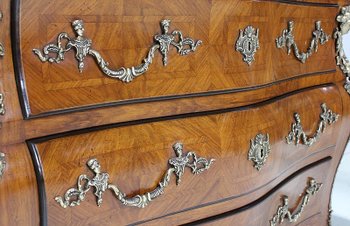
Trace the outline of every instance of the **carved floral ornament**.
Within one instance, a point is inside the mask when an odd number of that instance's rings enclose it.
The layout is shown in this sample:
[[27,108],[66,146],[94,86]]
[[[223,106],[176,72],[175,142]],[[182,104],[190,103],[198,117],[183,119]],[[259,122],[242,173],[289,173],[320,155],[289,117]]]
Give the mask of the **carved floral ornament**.
[[345,75],[346,76],[346,80],[344,86],[344,87],[349,94],[350,94],[350,63],[348,58],[347,57],[343,48],[343,36],[347,34],[349,34],[350,36],[349,30],[350,32],[350,6],[345,6],[347,7],[342,7],[340,13],[336,18],[336,19],[339,24],[339,25],[335,30],[334,37],[336,40],[336,62]]
[[87,56],[91,56],[94,57],[100,69],[106,76],[117,79],[127,83],[132,81],[135,78],[145,73],[149,68],[158,49],[161,54],[164,67],[168,64],[168,53],[171,46],[175,47],[180,56],[184,56],[195,51],[198,46],[202,44],[201,40],[196,41],[188,37],[184,38],[182,32],[178,30],[174,30],[170,34],[169,29],[171,21],[166,19],[160,22],[162,33],[154,36],[154,43],[150,48],[146,57],[140,65],[129,67],[122,67],[114,70],[109,67],[109,63],[102,57],[100,53],[92,48],[92,41],[84,36],[84,22],[81,20],[76,20],[72,22],[72,26],[77,36],[72,38],[65,32],[63,32],[58,35],[56,44],[52,43],[45,45],[42,51],[38,49],[33,49],[33,51],[39,58],[42,62],[59,63],[64,61],[65,53],[73,49],[74,49],[76,53],[75,57],[78,62],[78,68],[81,73],[83,71],[85,66],[84,61]]

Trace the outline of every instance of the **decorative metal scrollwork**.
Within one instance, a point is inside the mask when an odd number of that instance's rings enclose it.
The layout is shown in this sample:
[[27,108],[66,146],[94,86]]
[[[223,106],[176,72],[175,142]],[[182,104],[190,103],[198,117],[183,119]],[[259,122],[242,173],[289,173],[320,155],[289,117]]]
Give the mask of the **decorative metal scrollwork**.
[[193,152],[189,152],[185,155],[183,155],[183,143],[174,143],[173,148],[177,156],[168,160],[170,166],[164,175],[158,186],[153,190],[145,194],[139,195],[129,198],[115,185],[109,183],[109,174],[100,171],[100,165],[97,159],[92,159],[88,161],[87,165],[96,175],[91,179],[86,175],[80,175],[77,184],[77,188],[69,188],[63,197],[58,196],[54,199],[64,208],[71,207],[79,205],[84,199],[87,192],[93,187],[96,189],[94,193],[97,198],[97,204],[99,207],[102,203],[102,194],[108,189],[112,190],[119,201],[124,205],[134,207],[144,208],[153,200],[164,193],[164,189],[169,185],[171,175],[174,173],[176,177],[176,184],[179,185],[181,181],[181,178],[184,173],[185,167],[191,168],[193,174],[199,174],[208,169],[214,161],[214,159],[207,160],[206,158],[199,157]]
[[4,153],[0,152],[0,180],[2,177],[6,166],[5,155]]
[[5,113],[4,97],[4,94],[0,93],[0,115],[4,115]]
[[340,14],[337,16],[336,20],[338,21],[339,25],[340,26],[336,28],[334,35],[335,40],[336,38],[336,62],[345,75],[346,77],[346,81],[344,85],[344,87],[349,94],[350,94],[350,62],[348,58],[347,58],[343,48],[343,35],[348,34],[350,30],[350,6],[345,6],[347,7],[342,7],[341,10]]
[[276,212],[276,213],[270,221],[270,226],[275,226],[279,224],[283,223],[284,219],[289,219],[287,220],[291,223],[295,222],[299,219],[305,208],[308,204],[310,200],[310,197],[318,193],[319,189],[321,188],[323,184],[322,183],[318,183],[314,180],[316,179],[311,178],[308,186],[305,190],[305,192],[302,198],[301,197],[301,202],[298,206],[294,211],[294,214],[293,212],[289,210],[289,203],[288,196],[284,196],[283,199],[283,205],[279,206]]
[[254,56],[258,48],[259,49],[260,48],[259,43],[259,29],[255,29],[254,27],[250,26],[249,26],[245,28],[244,33],[241,29],[239,37],[236,42],[236,51],[240,51],[243,56],[243,61],[247,63],[250,66],[255,59]]
[[[84,24],[82,20],[76,20],[72,22],[72,26],[77,34],[77,38],[72,38],[65,32],[60,33],[57,38],[57,44],[49,44],[44,47],[42,52],[38,49],[33,49],[33,51],[39,58],[42,62],[59,63],[64,60],[65,53],[74,48],[76,52],[75,56],[78,61],[78,68],[81,73],[84,68],[84,60],[87,55],[93,56],[95,59],[102,72],[109,77],[118,79],[124,82],[130,82],[135,78],[145,73],[152,62],[157,49],[162,54],[163,60],[163,65],[166,66],[168,62],[168,54],[170,46],[174,46],[179,54],[179,55],[183,56],[195,51],[196,49],[202,42],[201,40],[194,41],[194,40],[188,37],[184,38],[182,32],[177,30],[169,33],[170,20],[161,20],[161,27],[162,33],[154,36],[155,43],[151,46],[147,56],[140,65],[128,68],[122,67],[115,70],[110,69],[108,64],[97,51],[92,49],[92,41],[84,36]],[[61,41],[65,39],[65,42]]]
[[[2,58],[5,54],[5,49],[2,43],[0,43],[0,55]],[[0,20],[1,22],[3,18],[3,14],[0,10]]]
[[295,145],[297,145],[302,141],[304,145],[310,146],[314,144],[318,139],[325,129],[327,124],[331,125],[337,121],[339,116],[338,114],[334,113],[329,109],[327,109],[326,103],[322,103],[321,106],[322,112],[320,115],[320,121],[317,129],[313,136],[309,137],[306,135],[302,127],[301,122],[300,116],[298,113],[294,113],[295,123],[292,123],[291,130],[286,138],[286,142],[289,144],[295,142]]
[[271,150],[271,148],[269,142],[269,134],[263,135],[264,134],[260,134],[256,135],[255,139],[251,139],[250,149],[248,153],[248,160],[250,160],[254,162],[254,166],[259,172],[265,163]]
[[276,37],[276,42],[277,48],[281,48],[286,47],[288,55],[290,55],[291,49],[293,48],[296,58],[303,63],[305,63],[308,58],[315,52],[317,52],[318,48],[318,44],[319,42],[322,46],[323,45],[329,40],[330,36],[325,33],[321,27],[321,21],[317,21],[315,24],[315,29],[312,33],[313,37],[311,41],[310,45],[305,53],[304,52],[300,52],[295,41],[294,35],[293,32],[294,25],[294,21],[289,21],[288,24],[288,28],[284,30],[283,31],[281,36],[277,38]]

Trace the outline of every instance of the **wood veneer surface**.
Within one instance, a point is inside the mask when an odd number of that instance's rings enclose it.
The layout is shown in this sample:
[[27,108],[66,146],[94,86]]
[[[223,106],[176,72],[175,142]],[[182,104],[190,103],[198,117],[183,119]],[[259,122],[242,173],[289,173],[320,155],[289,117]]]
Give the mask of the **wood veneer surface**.
[[301,203],[301,199],[305,193],[305,189],[309,184],[311,178],[315,179],[317,183],[323,183],[323,185],[320,189],[319,192],[314,195],[310,196],[310,200],[301,215],[295,223],[288,223],[288,219],[284,219],[286,225],[289,224],[294,224],[300,226],[324,226],[328,225],[328,219],[329,209],[327,204],[328,202],[328,197],[327,192],[332,185],[328,182],[331,177],[323,172],[327,171],[331,165],[330,161],[327,161],[304,172],[303,172],[284,185],[276,191],[269,195],[270,196],[261,202],[245,211],[240,212],[236,214],[224,216],[220,218],[205,222],[201,222],[200,225],[227,225],[244,226],[248,225],[263,226],[269,225],[272,218],[276,213],[278,207],[282,205],[282,199],[284,196],[288,196],[289,202],[289,210],[295,211]]
[[[282,173],[301,163],[309,157],[323,150],[336,145],[334,138],[342,125],[341,121],[329,126],[316,144],[310,148],[302,146],[286,145],[285,138],[290,130],[294,112],[298,112],[301,116],[304,129],[311,135],[317,127],[321,110],[320,105],[323,101],[335,112],[342,114],[342,108],[338,92],[334,85],[297,94],[257,108],[249,108],[244,110],[207,116],[171,120],[116,128],[57,138],[35,144],[43,164],[45,184],[47,192],[48,218],[50,224],[102,224],[106,225],[115,223],[126,224],[150,219],[181,211],[225,199],[235,197],[239,198],[255,191],[278,178]],[[130,208],[122,206],[113,196],[111,192],[106,192],[103,204],[99,209],[96,205],[93,195],[89,194],[86,199],[79,207],[64,209],[55,202],[54,197],[58,195],[63,195],[68,188],[75,185],[77,177],[81,174],[89,174],[85,163],[92,158],[100,159],[102,170],[110,174],[110,183],[117,184],[128,196],[146,192],[155,187],[166,170],[168,159],[174,157],[175,153],[171,149],[171,145],[177,141],[182,142],[187,151],[193,150],[200,156],[217,160],[208,171],[195,177],[188,171],[184,176],[181,184],[176,188],[174,180],[163,196],[155,200],[145,209]],[[265,167],[259,173],[247,159],[250,141],[259,133],[269,133],[272,150]],[[250,197],[237,202],[243,204],[254,200]],[[94,215],[90,216],[90,211],[85,212],[92,207],[96,211]],[[101,219],[100,214],[106,215],[105,220]],[[302,97],[302,102],[298,101]]]
[[6,225],[10,226],[29,225],[39,225],[39,199],[38,197],[36,179],[31,158],[26,144],[15,144],[17,145],[3,146],[1,147],[0,152],[4,153],[5,155],[6,166],[2,178],[0,178],[0,225],[4,226]]
[[[292,19],[295,23],[295,39],[301,51],[307,51],[317,19],[322,21],[322,27],[327,34],[332,34],[335,26],[335,18],[339,8],[333,7],[306,6],[291,4],[280,4],[276,2],[264,2],[229,0],[225,1],[207,1],[201,0],[168,2],[131,0],[105,1],[101,4],[94,0],[66,3],[62,0],[56,1],[31,1],[22,1],[20,7],[20,47],[24,81],[28,94],[31,115],[86,106],[131,100],[136,100],[153,97],[165,97],[262,85],[303,74],[335,70],[334,42],[332,38],[324,45],[303,65],[292,55],[287,55],[286,50],[276,48],[275,40],[287,26],[287,22]],[[203,44],[193,53],[185,57],[178,56],[173,48],[170,52],[168,67],[162,67],[160,54],[157,55],[148,72],[128,84],[106,77],[99,70],[92,57],[87,57],[85,61],[86,67],[83,73],[79,73],[73,50],[67,53],[64,61],[59,64],[42,63],[32,51],[33,48],[39,48],[50,42],[54,42],[58,33],[65,31],[74,37],[70,23],[78,17],[85,21],[85,36],[93,40],[93,48],[99,51],[109,63],[111,67],[130,66],[139,64],[145,56],[153,41],[153,36],[160,32],[159,21],[165,18],[172,19],[171,29],[179,29],[187,36],[202,40]],[[259,28],[260,47],[255,57],[256,61],[250,67],[242,61],[242,55],[233,49],[240,30],[249,25]]]

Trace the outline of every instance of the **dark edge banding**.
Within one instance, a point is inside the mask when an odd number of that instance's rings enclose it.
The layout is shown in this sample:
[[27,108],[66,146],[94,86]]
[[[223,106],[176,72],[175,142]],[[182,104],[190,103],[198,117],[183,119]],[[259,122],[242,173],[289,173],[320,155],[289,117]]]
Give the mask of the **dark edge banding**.
[[43,171],[41,159],[37,149],[35,145],[29,142],[27,142],[27,144],[32,160],[36,177],[37,185],[38,189],[39,203],[40,225],[41,226],[47,226],[47,212],[46,195]]
[[[190,98],[203,97],[219,95],[229,94],[250,91],[256,90],[273,86],[281,83],[295,80],[310,76],[320,75],[325,74],[335,73],[337,69],[332,69],[330,70],[322,71],[303,74],[292,77],[285,79],[279,80],[271,83],[249,87],[241,88],[236,88],[232,89],[211,91],[196,93],[177,95],[165,96],[142,98],[138,99],[122,100],[117,102],[113,102],[107,103],[90,105],[90,106],[75,107],[67,109],[46,112],[33,115],[29,113],[24,119],[31,119],[40,118],[57,115],[70,113],[79,112],[101,108],[113,107],[118,106],[130,104],[147,103],[151,102],[172,100]],[[29,107],[29,104],[26,105]],[[27,110],[30,112],[30,109]]]
[[21,48],[20,41],[20,0],[12,0],[11,3],[10,29],[11,39],[12,55],[14,70],[15,78],[18,92],[19,100],[24,120],[25,119],[29,118],[31,113],[30,110],[29,102],[27,93],[25,80],[22,63],[21,53],[20,46]]
[[292,174],[264,195],[258,199],[246,205],[230,211],[221,214],[206,218],[186,224],[182,224],[188,226],[196,225],[199,225],[203,223],[207,223],[215,221],[229,217],[235,214],[237,214],[253,207],[261,203],[271,196],[271,195],[283,186],[294,179],[299,175],[314,167],[331,160],[333,158],[329,156],[322,159],[308,165],[300,169]]
[[260,107],[269,104],[296,94],[311,90],[328,87],[332,87],[336,86],[332,83],[328,83],[326,84],[318,85],[297,90],[292,91],[272,98],[261,102],[248,105],[244,106],[227,108],[207,111],[186,113],[177,115],[165,116],[146,119],[135,120],[131,121],[115,123],[104,125],[95,126],[87,128],[79,129],[50,135],[37,138],[29,139],[28,142],[33,143],[40,143],[49,140],[64,137],[75,135],[83,134],[101,130],[110,129],[118,127],[130,126],[143,124],[163,121],[195,117],[226,113],[247,110]]
[[304,2],[292,0],[255,0],[253,1],[262,2],[273,2],[287,4],[295,5],[306,6],[322,7],[326,7],[339,8],[339,5],[336,3],[330,3],[312,2]]

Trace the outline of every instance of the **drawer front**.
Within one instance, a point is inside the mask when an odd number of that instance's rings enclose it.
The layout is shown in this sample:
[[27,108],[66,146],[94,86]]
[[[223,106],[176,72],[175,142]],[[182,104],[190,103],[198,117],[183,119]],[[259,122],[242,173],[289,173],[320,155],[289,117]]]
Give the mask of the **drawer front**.
[[[329,73],[335,71],[334,41],[330,38],[324,43],[319,39],[312,41],[316,31],[316,21],[321,21],[320,28],[328,35],[322,35],[324,39],[333,33],[338,8],[328,4],[303,5],[272,2],[242,1],[235,0],[219,1],[208,1],[202,0],[188,1],[182,0],[175,3],[167,1],[122,0],[104,1],[103,5],[95,1],[89,0],[71,3],[62,0],[56,1],[18,1],[18,18],[17,37],[20,42],[16,45],[17,79],[22,87],[22,100],[27,116],[41,115],[56,112],[62,112],[109,105],[149,101],[171,98],[180,98],[193,94],[197,96],[224,91],[229,92],[253,88],[294,77],[305,76],[315,73]],[[303,63],[295,57],[293,46],[288,56],[286,48],[277,48],[276,40],[288,26],[288,21],[294,21],[294,28],[291,32],[301,55],[311,46],[312,55]],[[177,34],[169,34],[175,30],[182,32],[184,38],[189,37],[183,44],[170,44],[169,51],[161,50],[158,40],[169,25],[168,38],[178,40]],[[126,74],[146,72],[127,82],[109,76],[117,77],[124,72],[124,68],[114,73],[109,70],[117,71],[120,67],[130,68]],[[45,50],[53,52],[61,51],[58,59],[56,53],[50,53],[52,64],[43,51],[45,46],[50,43],[54,44]],[[150,62],[148,55],[151,49],[152,64],[143,65],[143,69],[137,68],[145,58]],[[62,31],[68,34],[60,36],[62,49],[58,48],[57,37]],[[240,47],[244,49],[248,42],[249,49],[243,54],[235,49]],[[259,47],[253,54],[259,39]],[[254,30],[245,30],[250,25]],[[255,38],[249,39],[250,32]],[[201,40],[201,44],[197,46],[197,40]],[[84,34],[78,34],[84,28]],[[104,61],[108,61],[108,70]],[[82,22],[75,21],[78,17]],[[164,19],[170,19],[169,24]],[[240,39],[240,29],[243,35]],[[67,44],[69,35],[70,45]]]
[[16,226],[29,225],[39,225],[39,202],[38,193],[33,165],[28,149],[25,144],[15,144],[17,145],[6,146],[2,146],[0,150],[0,225]]
[[[237,199],[237,205],[242,205],[254,200],[254,191],[272,189],[267,185],[282,179],[281,175],[301,167],[308,158],[316,158],[330,153],[324,150],[335,146],[335,137],[339,130],[342,118],[326,127],[317,137],[311,146],[304,145],[302,139],[297,147],[295,143],[287,144],[286,139],[291,129],[291,125],[294,121],[293,114],[298,111],[306,135],[311,137],[320,126],[321,103],[326,102],[328,108],[341,115],[342,109],[337,89],[332,86],[317,88],[281,98],[258,106],[240,109],[228,109],[224,112],[208,112],[208,115],[169,119],[162,121],[120,126],[59,137],[51,137],[31,141],[32,148],[41,159],[46,189],[49,224],[55,225],[60,224],[68,225],[83,222],[90,225],[128,224],[148,220],[177,212],[228,199]],[[64,195],[69,188],[76,188],[77,178],[81,175],[87,175],[80,181],[82,185],[96,176],[119,188],[126,196],[121,195],[118,199],[113,193],[117,190],[113,186],[100,194],[101,198],[99,202],[93,191],[93,187],[85,193],[79,207],[69,207],[75,197],[65,200]],[[269,135],[270,152],[265,162],[261,165],[261,169],[257,171],[256,162],[248,160],[248,153],[255,136],[260,133]],[[126,207],[122,203],[130,205],[140,203],[139,197],[132,200],[125,199],[144,193],[143,197],[148,205],[144,208]],[[193,151],[197,156],[197,169],[193,169],[193,155],[186,154]],[[183,144],[182,155],[179,151],[179,145],[172,147],[177,141]],[[95,159],[99,162],[101,172],[97,172],[96,162],[90,159]],[[188,163],[182,172],[180,163],[188,161]],[[193,171],[201,172],[197,175],[191,174],[191,166]],[[69,205],[64,209],[59,203],[61,199],[62,206]],[[166,183],[165,189],[158,188]],[[154,194],[164,192],[164,194],[159,196]],[[259,147],[256,156],[261,153]],[[175,180],[176,174],[181,180]],[[81,193],[71,190],[76,195]],[[209,160],[215,158],[215,163]],[[57,196],[62,197],[54,201]],[[168,174],[170,180],[166,180]]]
[[[271,225],[269,226],[287,225],[310,226],[314,225],[323,226],[328,225],[329,203],[331,184],[332,184],[331,175],[326,173],[330,166],[331,160],[317,165],[312,168],[302,172],[283,185],[276,191],[256,204],[251,206],[248,210],[242,211],[237,210],[227,214],[201,221],[194,222],[189,225],[220,225],[225,226],[231,225],[244,226],[249,225],[262,226]],[[281,211],[286,210],[287,215],[277,214],[279,208],[281,214]],[[282,218],[284,222],[280,222]],[[290,213],[290,219],[288,216]]]

